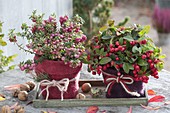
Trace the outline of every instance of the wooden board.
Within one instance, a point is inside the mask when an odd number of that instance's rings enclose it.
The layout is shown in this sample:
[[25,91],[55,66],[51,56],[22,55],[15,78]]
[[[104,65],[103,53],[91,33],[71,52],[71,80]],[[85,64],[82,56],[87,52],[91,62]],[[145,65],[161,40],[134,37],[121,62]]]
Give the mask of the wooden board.
[[[134,98],[94,98],[78,99],[65,99],[62,101],[59,99],[51,99],[47,101],[38,98],[38,92],[40,91],[36,91],[35,98],[33,101],[33,106],[37,108],[46,108],[63,107],[77,107],[90,106],[94,105],[99,106],[114,106],[131,105],[141,105],[139,104],[147,105],[148,103],[148,98],[146,90],[145,93],[146,97]],[[79,83],[80,87],[83,83],[89,83],[93,86],[91,87],[104,87],[104,84],[102,80],[80,80]]]

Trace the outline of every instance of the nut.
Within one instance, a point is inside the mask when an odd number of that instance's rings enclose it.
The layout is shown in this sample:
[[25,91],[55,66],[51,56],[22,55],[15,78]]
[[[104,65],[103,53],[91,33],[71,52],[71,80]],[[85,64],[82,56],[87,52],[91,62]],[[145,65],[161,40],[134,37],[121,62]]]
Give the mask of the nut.
[[14,97],[18,97],[18,95],[20,91],[19,89],[15,89],[12,93],[13,98]]
[[91,91],[91,84],[89,83],[84,83],[81,88],[81,90],[85,93],[89,93],[87,92]]
[[7,105],[3,106],[2,105],[1,112],[0,113],[11,113],[11,110],[9,106]]
[[18,99],[22,101],[26,101],[28,97],[28,93],[25,91],[20,91],[18,95]]
[[84,94],[80,93],[79,92],[76,96],[77,99],[85,99],[86,97]]
[[21,91],[25,91],[29,92],[30,90],[30,86],[27,84],[22,84],[21,83],[20,88]]
[[14,113],[25,113],[25,111],[24,107],[23,107],[19,105],[14,108]]
[[35,83],[31,81],[30,82],[26,82],[26,84],[28,84],[30,88],[30,91],[34,89],[35,85]]

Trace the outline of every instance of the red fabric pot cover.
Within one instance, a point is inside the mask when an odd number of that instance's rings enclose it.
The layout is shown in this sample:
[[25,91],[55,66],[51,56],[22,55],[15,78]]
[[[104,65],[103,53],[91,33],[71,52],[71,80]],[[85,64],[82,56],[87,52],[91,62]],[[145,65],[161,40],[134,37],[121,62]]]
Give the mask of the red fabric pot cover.
[[[37,64],[35,68],[35,71],[37,75],[42,74],[40,73],[44,73],[48,74],[51,80],[55,80],[59,81],[64,78],[68,78],[70,80],[74,78],[76,78],[76,80],[74,81],[69,82],[69,84],[68,88],[66,92],[64,92],[64,96],[63,94],[64,99],[68,99],[75,98],[78,92],[79,86],[79,76],[80,78],[79,74],[78,74],[81,69],[82,65],[82,64],[76,68],[69,67],[69,65],[65,65],[63,61],[44,60],[43,62]],[[50,87],[49,90],[49,95],[48,99],[61,99],[61,93],[57,87]],[[45,90],[42,94],[44,98],[46,98],[46,94],[47,94]],[[40,57],[35,56],[34,59],[36,60]],[[42,91],[45,87],[44,86],[39,88],[41,88]]]
[[[106,97],[109,98],[137,98],[137,96],[134,96],[126,92],[125,90],[120,83],[115,82],[112,86],[109,87],[111,88],[109,93],[109,89],[106,93]],[[135,81],[131,84],[126,84],[126,85],[130,91],[139,93],[140,95],[140,97],[144,97],[145,96],[144,83],[141,81]],[[116,75],[117,74],[117,70],[112,68],[108,68],[108,69],[104,71],[104,72],[108,73],[112,75]],[[108,75],[104,74],[105,73],[102,73],[104,80],[105,85],[107,86],[108,84],[105,79],[108,78]]]

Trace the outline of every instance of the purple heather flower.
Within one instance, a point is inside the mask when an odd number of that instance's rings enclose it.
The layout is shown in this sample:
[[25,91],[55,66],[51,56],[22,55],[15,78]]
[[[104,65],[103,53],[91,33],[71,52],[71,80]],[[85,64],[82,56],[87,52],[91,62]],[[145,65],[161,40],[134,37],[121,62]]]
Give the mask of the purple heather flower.
[[64,61],[65,59],[65,57],[62,57],[61,60]]
[[78,44],[81,40],[81,38],[76,38],[75,40]]
[[86,41],[87,39],[86,35],[83,35],[82,38],[83,41]]
[[60,21],[59,19],[61,25],[68,20],[68,16],[63,16],[65,17],[60,17]]
[[74,55],[75,58],[79,58],[80,56],[77,54]]

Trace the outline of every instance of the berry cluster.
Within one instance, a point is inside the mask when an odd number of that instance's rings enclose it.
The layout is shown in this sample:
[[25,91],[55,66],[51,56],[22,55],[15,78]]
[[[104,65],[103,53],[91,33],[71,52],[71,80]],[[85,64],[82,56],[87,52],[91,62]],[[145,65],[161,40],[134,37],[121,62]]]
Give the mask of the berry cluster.
[[137,26],[131,27],[113,26],[109,26],[103,31],[102,31],[100,35],[94,37],[91,41],[91,45],[89,49],[89,53],[87,58],[89,61],[89,70],[93,72],[92,73],[93,75],[97,74],[101,74],[102,71],[106,71],[109,68],[116,69],[116,71],[115,75],[119,76],[123,74],[124,75],[129,75],[133,77],[135,81],[142,81],[148,84],[149,76],[150,75],[156,78],[159,78],[158,73],[163,67],[163,61],[160,59],[165,57],[163,56],[165,55],[161,55],[161,49],[155,46],[151,39],[146,36],[147,30],[148,30],[148,26],[142,27],[138,25]]
[[[15,33],[13,29],[9,34],[9,40],[12,42],[16,43],[20,48],[25,50],[25,52],[29,52],[36,55],[41,56],[44,58],[49,60],[64,61],[65,63],[70,65],[70,67],[76,67],[80,65],[82,60],[86,54],[85,53],[85,49],[84,44],[87,38],[83,33],[80,28],[84,22],[81,17],[77,15],[70,19],[66,16],[60,18],[59,23],[60,21],[60,27],[57,27],[57,24],[55,15],[51,15],[48,19],[44,20],[43,17],[45,15],[36,15],[36,11],[34,11],[30,18],[32,20],[33,24],[30,26],[24,23],[21,27],[23,32]],[[28,40],[28,44],[26,46],[27,49],[19,44],[18,43],[16,38],[17,36],[26,38]],[[25,66],[25,68],[30,68],[27,66]]]

